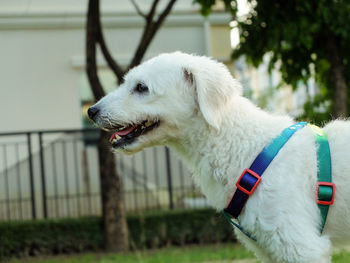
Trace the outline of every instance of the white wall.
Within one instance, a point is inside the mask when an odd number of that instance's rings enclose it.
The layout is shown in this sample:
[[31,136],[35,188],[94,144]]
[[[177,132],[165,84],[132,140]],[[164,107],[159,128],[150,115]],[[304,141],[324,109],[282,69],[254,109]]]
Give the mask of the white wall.
[[[92,98],[85,72],[85,24],[87,0],[0,0],[0,134],[4,132],[82,128],[82,114],[81,102]],[[173,13],[169,16],[151,44],[145,59],[161,53],[179,50],[191,53],[211,55],[227,62],[230,54],[228,27],[230,16],[224,13],[215,13],[208,20],[199,15],[197,6],[192,5],[192,0],[178,0]],[[23,211],[25,218],[30,218],[30,202],[25,203],[22,210],[18,209],[17,197],[30,198],[28,160],[27,136],[0,136],[0,202],[0,219],[18,218],[17,211]],[[111,52],[121,65],[129,64],[141,36],[144,21],[136,12],[129,0],[102,0],[102,20],[105,36]],[[90,155],[88,164],[82,162],[84,150],[82,145],[77,153],[71,151],[64,155],[57,150],[57,172],[52,158],[55,146],[70,138],[66,133],[44,135],[44,155],[48,195],[53,195],[52,182],[56,170],[58,180],[57,189],[59,195],[67,191],[64,180],[68,183],[71,189],[75,184],[75,177],[83,183],[83,170],[91,166],[90,180],[93,185],[92,191],[96,193],[99,189],[96,156]],[[140,175],[143,171],[142,161],[130,162],[131,158],[138,160],[145,154],[152,159],[152,151],[149,150],[129,158],[120,156],[118,163],[124,166],[123,175],[124,179],[125,201],[128,209],[133,209],[134,191],[130,191],[130,171],[135,169]],[[39,163],[39,144],[37,135],[32,135],[32,154],[36,204],[38,209],[38,217],[42,216],[42,206],[41,169]],[[111,91],[116,85],[115,78],[100,55],[98,56],[99,73],[105,88]],[[183,183],[187,186],[191,184],[186,169],[187,179],[180,183],[179,176],[182,172],[176,167],[179,160],[172,158],[174,188]],[[169,202],[166,194],[158,192],[151,197],[160,202]],[[138,0],[141,9],[146,10],[152,0]],[[150,175],[154,175],[154,161],[147,160]],[[79,172],[75,173],[75,167],[71,162],[74,158],[78,158]],[[159,169],[160,182],[166,179],[164,169]],[[99,197],[97,193],[95,203],[99,214]],[[165,162],[160,160],[159,167],[164,167]],[[76,190],[70,189],[70,194],[76,194]],[[50,215],[55,215],[55,211],[49,211]],[[149,183],[153,183],[154,179],[149,178]],[[49,204],[49,209],[57,206]],[[161,6],[167,2],[162,0]],[[61,207],[63,212],[67,208]]]
[[0,131],[15,131],[41,129],[75,128],[80,127],[81,118],[80,113],[79,96],[79,91],[77,83],[78,72],[73,70],[70,64],[70,59],[75,53],[79,53],[83,46],[82,44],[84,37],[82,32],[78,30],[13,30],[13,31],[0,31],[0,70],[1,74],[0,83],[1,94],[0,99],[0,111],[4,113],[0,127]]
[[[30,130],[78,128],[82,127],[82,120],[81,101],[84,94],[89,93],[85,73],[85,20],[87,0],[71,1],[53,0],[49,1],[39,0],[1,0],[0,5],[0,110],[2,114],[0,132]],[[192,1],[180,0],[175,6],[175,12],[169,16],[165,25],[154,39],[145,58],[164,52],[179,50],[200,54],[210,54],[210,29],[205,19],[197,13],[198,7],[191,5]],[[120,0],[104,0],[102,5],[104,26],[106,38],[112,54],[116,57],[121,64],[128,64],[140,38],[144,21],[136,12],[130,1]],[[212,25],[228,25],[229,18],[228,14],[215,14],[208,20]],[[149,5],[150,0],[138,1],[141,8],[146,9]],[[105,64],[101,59],[99,64],[102,68]],[[114,87],[111,82],[109,89]],[[167,1],[162,1],[163,6]]]

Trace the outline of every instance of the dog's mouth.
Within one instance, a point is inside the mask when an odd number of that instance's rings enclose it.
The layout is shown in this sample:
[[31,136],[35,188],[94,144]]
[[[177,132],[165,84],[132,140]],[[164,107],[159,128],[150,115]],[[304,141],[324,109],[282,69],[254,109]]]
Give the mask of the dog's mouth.
[[109,140],[111,143],[113,148],[119,148],[131,143],[138,137],[145,134],[150,131],[159,126],[160,122],[159,120],[153,120],[155,121],[148,120],[144,120],[138,124],[134,124],[125,126],[114,126],[113,129],[115,131],[112,135]]

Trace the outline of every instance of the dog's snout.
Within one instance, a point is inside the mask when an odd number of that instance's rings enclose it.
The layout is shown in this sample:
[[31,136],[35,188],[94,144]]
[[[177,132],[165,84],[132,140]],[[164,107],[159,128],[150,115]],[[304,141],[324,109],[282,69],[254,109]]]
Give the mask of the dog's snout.
[[98,113],[99,112],[99,108],[95,106],[93,106],[89,108],[88,111],[88,115],[91,120],[95,120],[94,119]]

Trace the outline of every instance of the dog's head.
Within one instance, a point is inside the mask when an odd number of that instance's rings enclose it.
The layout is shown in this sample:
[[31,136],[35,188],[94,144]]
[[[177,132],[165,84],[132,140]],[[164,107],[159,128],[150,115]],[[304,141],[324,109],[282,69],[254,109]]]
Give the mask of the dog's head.
[[[240,86],[232,77],[224,65],[206,57],[195,56],[178,52],[163,54],[147,61],[129,71],[125,78],[125,82],[118,88],[103,98],[89,109],[89,117],[103,129],[114,132],[110,140],[114,149],[127,153],[133,153],[150,146],[166,144],[170,141],[175,140],[184,136],[184,131],[194,133],[203,128],[219,130],[231,105],[232,98],[241,92]],[[206,125],[197,125],[201,122]]]

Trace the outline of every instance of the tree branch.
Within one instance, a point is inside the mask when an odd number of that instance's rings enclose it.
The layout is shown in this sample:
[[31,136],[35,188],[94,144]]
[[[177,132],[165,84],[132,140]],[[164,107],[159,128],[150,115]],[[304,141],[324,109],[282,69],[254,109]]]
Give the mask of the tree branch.
[[144,18],[147,19],[147,17],[141,10],[137,4],[135,0],[130,0],[134,6],[138,14]]
[[161,14],[159,16],[156,22],[155,23],[156,30],[158,30],[158,29],[164,21],[167,16],[168,16],[171,11],[173,7],[173,6],[177,0],[170,0],[168,4]]
[[88,7],[86,31],[86,70],[88,78],[94,97],[96,101],[103,97],[106,94],[99,80],[97,71],[96,56],[96,48],[98,40],[97,39],[98,31],[97,20],[98,16],[97,13],[99,4],[99,0],[90,0]]
[[107,63],[112,71],[113,71],[117,78],[119,83],[123,82],[123,77],[125,72],[123,71],[121,67],[113,58],[109,51],[104,38],[101,24],[100,13],[99,5],[97,6],[98,10],[96,11],[97,15],[96,19],[97,35],[97,40],[100,45],[102,53]]
[[159,0],[154,0],[150,9],[149,13],[147,15],[147,19],[145,19],[149,22],[153,22],[153,18],[156,11],[157,6],[159,2]]
[[89,3],[87,24],[86,49],[86,61],[88,78],[96,101],[105,95],[103,88],[98,78],[96,60],[96,50],[97,44],[99,44],[103,55],[108,65],[117,78],[119,83],[122,83],[124,74],[130,69],[139,64],[140,64],[152,40],[164,21],[171,11],[174,5],[177,0],[170,0],[164,10],[163,10],[155,21],[154,19],[159,0],[154,0],[148,14],[146,15],[140,10],[135,0],[131,0],[138,13],[146,19],[146,24],[144,28],[142,36],[133,58],[126,71],[124,71],[120,65],[114,60],[109,51],[103,35],[100,16],[99,0],[90,0]]
[[167,16],[168,16],[177,0],[170,0],[165,8],[158,18],[155,22],[153,20],[155,13],[156,8],[159,1],[160,0],[154,0],[154,1],[150,10],[147,16],[146,25],[144,29],[143,34],[140,41],[134,56],[127,70],[127,71],[134,67],[135,66],[141,63],[142,59],[144,56],[147,49],[150,44],[156,33],[159,29]]

